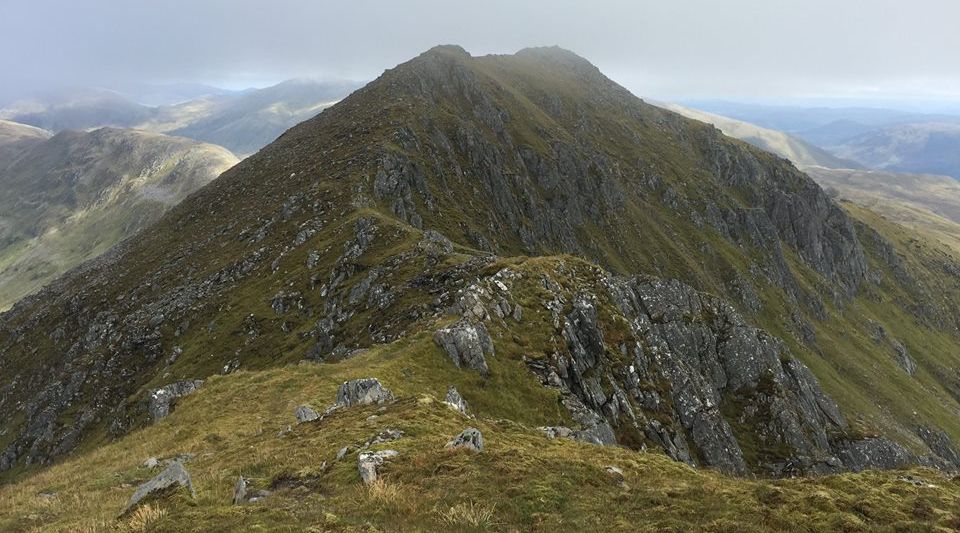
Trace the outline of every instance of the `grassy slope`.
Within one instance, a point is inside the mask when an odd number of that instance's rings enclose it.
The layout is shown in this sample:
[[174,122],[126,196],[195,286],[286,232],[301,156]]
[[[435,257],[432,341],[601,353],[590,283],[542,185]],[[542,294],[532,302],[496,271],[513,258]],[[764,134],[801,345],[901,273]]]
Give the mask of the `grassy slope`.
[[[419,335],[335,365],[298,365],[212,378],[199,392],[182,400],[169,418],[104,447],[75,457],[0,490],[0,530],[74,531],[141,530],[146,517],[151,531],[314,530],[344,531],[445,529],[484,530],[554,530],[793,531],[861,531],[951,529],[960,526],[960,483],[932,471],[914,470],[909,473],[936,486],[918,488],[898,479],[907,472],[881,472],[779,481],[731,479],[708,471],[698,471],[653,452],[645,453],[545,438],[530,426],[558,421],[547,399],[525,394],[541,387],[528,378],[522,387],[503,388],[496,381],[484,387],[474,373],[452,369],[427,336]],[[187,465],[199,494],[195,502],[180,495],[150,504],[152,512],[121,519],[116,518],[135,486],[156,473],[140,466],[147,457],[169,457],[183,453],[196,454]],[[295,426],[290,434],[278,437],[278,432],[293,422],[292,409],[302,402],[321,408],[331,402],[342,379],[376,375],[398,395],[398,401],[384,408],[368,407],[346,409],[322,421]],[[340,447],[363,442],[387,427],[405,431],[402,439],[375,447],[401,452],[382,470],[384,482],[365,488],[357,476],[355,452],[338,462],[334,458]],[[481,455],[443,450],[443,443],[469,425],[484,433],[486,449]],[[239,474],[250,479],[250,490],[269,488],[275,493],[259,503],[231,507],[232,487]],[[478,415],[468,420],[439,402],[448,384],[456,384]],[[523,417],[500,409],[507,401],[487,405],[484,396],[516,395],[523,400]],[[502,352],[491,362],[494,375],[510,372],[515,357]],[[613,464],[624,471],[625,485],[619,485],[604,470]]]
[[955,179],[949,177],[876,171],[843,170],[811,167],[804,169],[824,187],[833,187],[844,198],[882,214],[894,222],[931,236],[956,250],[960,250],[960,186]]
[[858,167],[857,163],[839,158],[822,149],[803,140],[783,132],[762,127],[754,124],[711,113],[685,107],[675,104],[665,104],[661,106],[690,118],[714,125],[727,135],[743,140],[763,149],[788,159],[798,166],[821,166],[831,168],[843,168]]

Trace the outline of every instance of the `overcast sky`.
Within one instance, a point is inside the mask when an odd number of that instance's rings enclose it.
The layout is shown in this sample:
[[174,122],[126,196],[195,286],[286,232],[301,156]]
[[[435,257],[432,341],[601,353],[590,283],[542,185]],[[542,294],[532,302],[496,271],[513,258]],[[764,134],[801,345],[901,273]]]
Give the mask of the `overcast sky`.
[[960,0],[706,0],[568,1],[340,0],[0,0],[0,91],[51,85],[114,85],[126,82],[201,82],[234,87],[261,86],[293,77],[340,77],[364,81],[438,43],[459,43],[473,54],[510,53],[527,46],[556,44],[581,54],[640,96],[669,100],[710,97],[734,99],[770,99],[811,96],[909,96],[960,99]]

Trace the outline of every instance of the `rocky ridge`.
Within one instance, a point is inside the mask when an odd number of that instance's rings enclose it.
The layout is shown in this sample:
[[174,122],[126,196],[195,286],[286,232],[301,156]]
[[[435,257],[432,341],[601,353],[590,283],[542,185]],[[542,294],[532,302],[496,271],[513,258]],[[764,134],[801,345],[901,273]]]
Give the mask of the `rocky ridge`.
[[[497,368],[517,358],[555,394],[576,427],[561,429],[556,420],[538,420],[554,434],[601,444],[662,448],[675,459],[736,474],[826,472],[919,462],[947,467],[953,462],[952,428],[946,415],[956,398],[917,403],[917,418],[895,413],[880,419],[887,434],[866,436],[858,429],[872,413],[859,396],[877,393],[889,405],[904,392],[919,397],[942,378],[930,348],[912,341],[904,345],[917,367],[912,378],[891,358],[853,344],[849,354],[837,349],[835,323],[855,338],[873,318],[890,326],[899,318],[865,307],[878,298],[885,313],[910,307],[925,272],[902,260],[894,244],[850,217],[803,173],[781,160],[722,136],[717,130],[642,103],[575,54],[555,49],[532,49],[510,56],[474,58],[457,47],[440,47],[402,65],[281,138],[175,208],[140,238],[75,271],[0,317],[0,408],[13,413],[0,436],[0,468],[51,462],[98,429],[117,438],[149,419],[148,391],[242,369],[253,370],[305,360],[322,364],[348,360],[375,346],[429,336],[417,349],[436,352],[438,361],[483,379],[498,379]],[[893,391],[868,391],[855,375],[866,371],[898,373]],[[958,317],[931,307],[940,322],[915,326],[953,346],[948,328]],[[471,411],[497,409],[492,402],[471,399]],[[917,431],[918,417],[931,433]]]

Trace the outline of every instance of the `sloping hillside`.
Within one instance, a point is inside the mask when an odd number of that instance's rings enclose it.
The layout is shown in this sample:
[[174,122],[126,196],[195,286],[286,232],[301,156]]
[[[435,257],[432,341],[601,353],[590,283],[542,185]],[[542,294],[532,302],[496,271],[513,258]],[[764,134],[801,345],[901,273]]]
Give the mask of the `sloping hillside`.
[[665,108],[690,118],[714,125],[725,134],[742,140],[792,161],[796,166],[820,166],[830,168],[859,168],[860,164],[853,161],[839,158],[825,150],[799,138],[780,131],[770,129],[727,117],[674,104],[662,104]]
[[867,170],[829,169],[818,167],[807,167],[806,171],[825,188],[835,190],[839,196],[871,209],[906,227],[922,232],[960,251],[960,186],[954,178],[944,176],[898,173]]
[[14,157],[24,150],[49,138],[52,134],[44,130],[23,124],[4,120],[0,120],[0,161],[9,161]]
[[5,192],[0,202],[0,310],[84,261],[93,258],[157,220],[163,212],[237,162],[237,158],[224,149],[184,139],[136,131],[103,128],[89,133],[67,131],[46,140],[44,134],[38,132],[26,146],[21,142],[17,152],[0,159],[0,184]]

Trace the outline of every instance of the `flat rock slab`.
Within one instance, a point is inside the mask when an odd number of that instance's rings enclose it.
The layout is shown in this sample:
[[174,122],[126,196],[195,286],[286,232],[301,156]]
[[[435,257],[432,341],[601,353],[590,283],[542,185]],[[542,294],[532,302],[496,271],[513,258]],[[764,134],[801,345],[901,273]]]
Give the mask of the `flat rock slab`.
[[174,461],[169,464],[165,470],[150,480],[140,485],[131,497],[122,514],[126,514],[132,510],[143,500],[149,496],[164,492],[168,489],[175,487],[183,487],[187,489],[192,497],[195,498],[196,494],[189,474],[180,462]]

